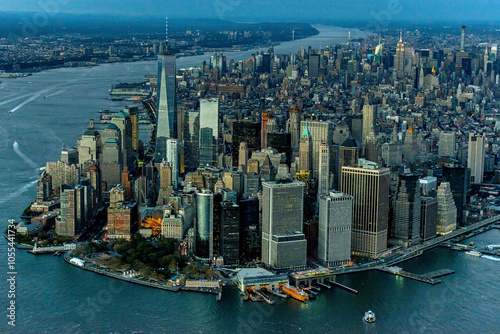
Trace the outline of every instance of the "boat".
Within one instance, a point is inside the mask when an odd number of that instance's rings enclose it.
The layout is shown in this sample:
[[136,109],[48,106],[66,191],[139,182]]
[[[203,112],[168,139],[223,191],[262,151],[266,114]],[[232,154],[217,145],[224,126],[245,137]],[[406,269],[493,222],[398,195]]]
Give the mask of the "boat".
[[468,255],[473,255],[471,256],[481,257],[482,255],[482,253],[477,251],[470,251],[465,253]]
[[366,322],[371,323],[375,322],[376,319],[375,314],[375,313],[370,310],[369,311],[365,313],[364,318],[363,318]]
[[301,301],[305,302],[309,300],[309,295],[301,289],[299,289],[295,287],[288,284],[286,284],[286,285],[282,287],[282,290],[289,294],[292,297],[300,301]]

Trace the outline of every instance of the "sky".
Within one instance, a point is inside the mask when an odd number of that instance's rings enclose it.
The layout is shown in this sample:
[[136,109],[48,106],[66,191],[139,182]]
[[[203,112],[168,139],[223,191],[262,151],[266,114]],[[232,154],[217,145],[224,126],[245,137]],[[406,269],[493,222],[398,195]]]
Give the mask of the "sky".
[[382,23],[388,23],[396,21],[449,21],[454,22],[477,21],[499,21],[500,1],[494,0],[352,0],[215,0],[72,0],[0,0],[0,12],[24,11],[31,12],[44,12],[51,15],[55,13],[103,14],[165,16],[187,18],[215,18],[237,22],[288,21],[301,21],[313,24],[317,21],[349,21],[347,20]]

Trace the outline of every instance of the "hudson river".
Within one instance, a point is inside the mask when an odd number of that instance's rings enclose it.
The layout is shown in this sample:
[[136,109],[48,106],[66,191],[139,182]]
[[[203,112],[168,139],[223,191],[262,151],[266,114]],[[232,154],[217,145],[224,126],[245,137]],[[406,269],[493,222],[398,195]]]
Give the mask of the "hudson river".
[[[443,277],[444,283],[435,286],[375,271],[336,277],[337,281],[358,290],[358,296],[340,289],[322,290],[317,299],[307,304],[292,300],[276,299],[276,304],[243,302],[236,289],[225,289],[222,302],[217,302],[214,295],[186,292],[173,293],[123,282],[78,269],[65,263],[62,258],[50,256],[35,256],[17,249],[16,324],[15,328],[7,325],[6,309],[8,305],[7,262],[7,241],[0,238],[0,269],[2,280],[0,292],[0,333],[290,333],[491,333],[500,331],[500,262],[490,259],[473,257],[460,252],[436,248],[415,259],[399,264],[407,271],[421,273],[447,268],[457,273]],[[154,74],[156,67],[154,61],[107,64],[91,68],[68,68],[45,71],[29,77],[12,80],[3,79],[0,88],[0,227],[4,231],[10,218],[16,218],[35,197],[38,169],[48,161],[56,161],[64,145],[72,147],[88,125],[89,118],[98,118],[97,110],[118,110],[128,103],[105,100],[111,84],[127,81],[141,81],[146,74]],[[320,35],[299,41],[286,42],[274,48],[276,52],[295,52],[303,45],[317,47],[346,41],[348,30],[319,26]],[[500,230],[495,230],[470,238],[479,246],[500,243]],[[197,66],[208,56],[198,56],[177,60],[178,68]],[[377,322],[369,325],[362,320],[363,313],[370,309],[376,313]],[[235,60],[248,59],[252,51],[224,53]],[[360,36],[353,29],[352,38]]]

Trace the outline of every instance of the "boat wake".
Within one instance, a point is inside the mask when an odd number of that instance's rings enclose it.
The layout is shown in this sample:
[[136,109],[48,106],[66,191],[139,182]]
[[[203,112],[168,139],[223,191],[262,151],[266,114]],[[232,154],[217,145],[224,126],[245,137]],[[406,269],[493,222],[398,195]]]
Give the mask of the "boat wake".
[[14,192],[10,193],[7,195],[0,198],[0,204],[2,204],[11,200],[21,195],[31,188],[34,184],[35,186],[38,181],[39,180],[34,180],[20,187]]
[[498,257],[491,256],[487,255],[483,255],[482,258],[485,258],[490,260],[497,261],[497,262],[500,261],[500,258]]
[[19,149],[19,144],[15,141],[13,145],[13,151],[25,162],[32,168],[39,168],[39,165],[37,164],[32,160],[25,154]]

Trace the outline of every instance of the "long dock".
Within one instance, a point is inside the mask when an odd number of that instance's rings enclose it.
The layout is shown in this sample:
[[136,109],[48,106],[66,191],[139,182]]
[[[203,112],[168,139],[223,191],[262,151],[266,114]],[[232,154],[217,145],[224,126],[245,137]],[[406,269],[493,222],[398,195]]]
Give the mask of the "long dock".
[[424,275],[433,279],[435,278],[444,276],[449,275],[455,273],[455,271],[448,269],[443,269],[439,270],[431,272],[424,274]]
[[341,284],[337,282],[333,282],[331,281],[330,283],[343,289],[352,293],[357,294],[358,294],[358,291],[356,290]]
[[435,278],[455,273],[455,271],[448,269],[443,269],[423,274],[417,274],[408,272],[401,270],[397,272],[393,271],[387,267],[380,267],[376,269],[378,269],[385,272],[396,275],[415,280],[433,285],[438,284],[443,282],[440,280],[436,280]]
[[320,282],[318,282],[315,284],[322,286],[326,288],[331,289],[331,286]]

